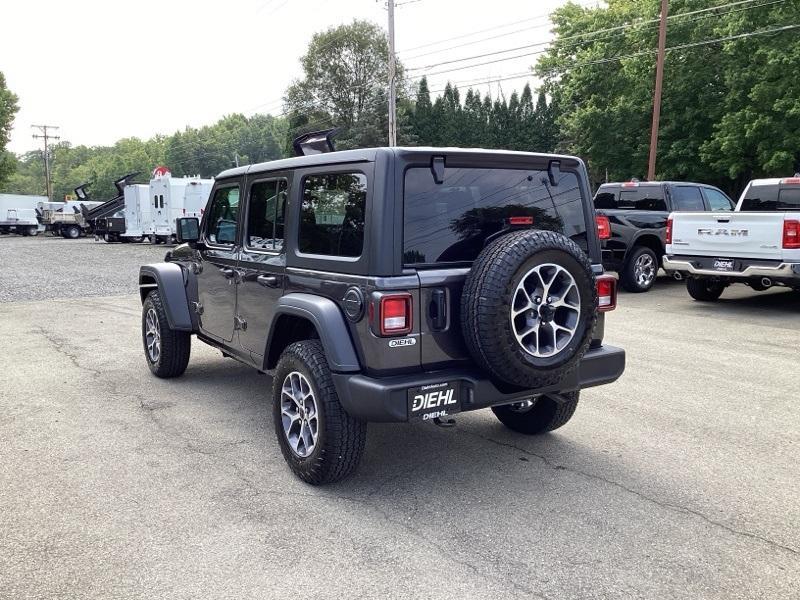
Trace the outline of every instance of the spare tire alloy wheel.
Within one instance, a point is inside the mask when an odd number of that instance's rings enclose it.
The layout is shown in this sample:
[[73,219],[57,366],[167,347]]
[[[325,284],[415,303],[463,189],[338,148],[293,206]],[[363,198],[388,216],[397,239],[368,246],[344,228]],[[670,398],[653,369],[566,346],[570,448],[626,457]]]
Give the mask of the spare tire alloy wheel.
[[281,417],[284,433],[293,452],[300,458],[304,458],[310,455],[316,446],[319,428],[316,400],[311,385],[302,373],[294,370],[285,377],[281,390]]
[[555,355],[571,342],[576,333],[580,318],[580,295],[575,280],[567,270],[558,264],[546,263],[534,267],[522,277],[515,291],[511,311],[512,328],[517,341],[525,351],[535,357],[549,357]]
[[475,262],[465,282],[461,305],[462,332],[470,354],[479,366],[489,374],[509,384],[530,388],[559,384],[576,369],[589,346],[596,321],[597,294],[594,276],[589,259],[576,243],[556,231],[526,230],[507,234],[488,245]]

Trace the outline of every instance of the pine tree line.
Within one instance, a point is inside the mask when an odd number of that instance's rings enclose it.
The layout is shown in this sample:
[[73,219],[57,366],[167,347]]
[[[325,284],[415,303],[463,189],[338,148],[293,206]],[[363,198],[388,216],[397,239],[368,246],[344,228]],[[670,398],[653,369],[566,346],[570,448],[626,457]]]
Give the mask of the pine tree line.
[[543,92],[538,93],[535,103],[529,83],[525,85],[521,95],[514,91],[507,101],[502,94],[493,100],[488,93],[482,98],[479,91],[468,89],[462,104],[459,88],[448,83],[442,95],[431,101],[431,94],[426,78],[422,78],[419,84],[413,109],[410,113],[410,129],[417,145],[494,148],[536,152],[554,152],[558,141],[558,133],[555,122],[556,111],[548,102]]

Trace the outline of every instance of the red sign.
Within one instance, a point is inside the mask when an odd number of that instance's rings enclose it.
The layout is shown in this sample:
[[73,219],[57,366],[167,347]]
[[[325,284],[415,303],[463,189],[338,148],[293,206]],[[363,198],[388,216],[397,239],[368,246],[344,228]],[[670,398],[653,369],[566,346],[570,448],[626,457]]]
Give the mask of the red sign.
[[163,166],[157,166],[153,171],[153,178],[163,177],[167,177],[171,175],[170,171],[167,167]]

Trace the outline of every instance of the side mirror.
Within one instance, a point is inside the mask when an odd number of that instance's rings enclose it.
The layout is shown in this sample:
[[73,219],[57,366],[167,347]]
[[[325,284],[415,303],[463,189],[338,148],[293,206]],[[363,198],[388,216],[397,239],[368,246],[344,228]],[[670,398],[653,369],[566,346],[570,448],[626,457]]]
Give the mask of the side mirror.
[[198,241],[200,236],[199,227],[199,220],[195,217],[181,217],[176,219],[176,238],[179,243],[192,243]]

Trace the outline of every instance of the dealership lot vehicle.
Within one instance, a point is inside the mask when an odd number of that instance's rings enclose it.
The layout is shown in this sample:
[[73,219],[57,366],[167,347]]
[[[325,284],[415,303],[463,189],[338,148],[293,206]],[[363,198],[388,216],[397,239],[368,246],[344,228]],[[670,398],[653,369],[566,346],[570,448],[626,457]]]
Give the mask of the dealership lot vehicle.
[[[588,388],[570,425],[544,437],[520,436],[502,426],[488,410],[462,413],[455,428],[445,429],[418,422],[406,425],[372,424],[361,468],[344,483],[323,487],[306,486],[283,467],[279,445],[271,443],[271,378],[225,358],[209,346],[196,344],[186,376],[176,381],[151,377],[138,346],[141,305],[135,280],[140,264],[163,257],[164,246],[97,244],[88,239],[0,237],[1,408],[0,429],[0,594],[12,598],[221,598],[286,597],[301,586],[309,597],[395,597],[437,599],[540,597],[583,600],[587,596],[730,600],[734,598],[784,599],[798,597],[800,494],[796,456],[800,418],[795,408],[794,353],[800,322],[793,293],[774,289],[755,296],[744,286],[732,286],[720,301],[726,309],[691,301],[681,283],[661,278],[658,294],[623,294],[618,309],[606,323],[605,340],[631,350],[625,375],[612,385]],[[26,287],[7,296],[4,283],[23,273]],[[731,366],[758,360],[759,369],[733,373]],[[431,564],[448,564],[447,586]],[[298,535],[298,520],[311,535]]]
[[604,267],[620,272],[621,284],[626,290],[635,293],[649,291],[654,284],[665,253],[667,218],[671,212],[686,211],[731,211],[735,205],[722,191],[712,186],[689,182],[648,182],[631,181],[622,183],[607,183],[600,186],[594,198],[594,204],[608,237],[602,241]]
[[[276,433],[288,465],[304,481],[317,484],[339,480],[353,472],[363,453],[367,422],[433,421],[439,423],[458,412],[490,408],[507,427],[529,435],[561,428],[574,414],[582,389],[615,381],[624,371],[624,350],[603,344],[604,312],[615,307],[615,278],[603,274],[585,167],[578,158],[479,150],[381,148],[318,154],[234,169],[218,175],[201,227],[196,218],[178,219],[179,241],[189,242],[173,250],[167,262],[143,267],[139,279],[143,304],[142,335],[148,364],[157,377],[179,377],[188,365],[192,336],[261,371],[276,370],[273,398]],[[404,193],[390,182],[404,180]]]
[[687,290],[692,297],[701,301],[715,301],[731,283],[745,283],[758,292],[774,286],[782,286],[800,289],[800,176],[790,178],[754,180],[750,182],[743,192],[734,212],[723,215],[710,215],[698,213],[675,213],[669,217],[665,266],[687,276]]
[[40,226],[36,209],[39,202],[47,198],[43,196],[12,194],[0,194],[0,234],[15,233],[24,236],[36,236],[44,228]]

